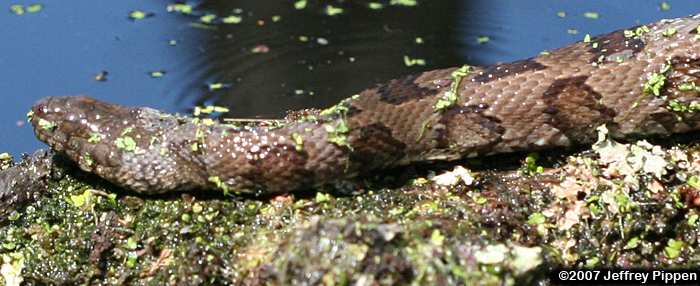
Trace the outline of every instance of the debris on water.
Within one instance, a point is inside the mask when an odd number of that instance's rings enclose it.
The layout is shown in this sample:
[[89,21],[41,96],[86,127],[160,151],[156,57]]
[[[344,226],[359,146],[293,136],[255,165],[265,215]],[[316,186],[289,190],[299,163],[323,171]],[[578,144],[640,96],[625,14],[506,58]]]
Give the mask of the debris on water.
[[217,17],[216,15],[212,14],[207,14],[202,16],[198,19],[203,23],[208,24],[211,24]]
[[330,16],[334,16],[340,14],[342,14],[344,10],[343,8],[337,7],[331,5],[327,5],[326,8],[325,13]]
[[36,13],[42,10],[43,9],[43,5],[41,4],[31,4],[26,7],[26,11],[29,13]]
[[232,15],[222,18],[222,23],[229,24],[237,24],[242,22],[242,17],[235,15]]
[[190,27],[198,29],[211,30],[216,30],[217,28],[218,27],[214,26],[199,22],[193,22],[189,24]]
[[317,43],[320,45],[328,45],[329,43],[329,42],[326,38],[320,37],[318,38],[317,39]]
[[368,7],[373,10],[378,10],[384,8],[384,5],[382,3],[378,2],[370,2],[369,4],[368,2]]
[[403,58],[405,66],[409,67],[417,65],[418,66],[422,66],[426,65],[426,63],[425,59],[419,58],[412,58],[405,54]]
[[156,71],[152,71],[148,73],[150,77],[155,78],[159,78],[163,77],[166,73],[166,71],[162,70],[158,70]]
[[166,10],[169,12],[176,12],[184,14],[190,14],[193,12],[193,8],[191,5],[182,3],[175,3],[167,5]]
[[595,12],[586,12],[583,14],[585,18],[592,19],[594,20],[599,18],[600,17],[599,13]]
[[134,10],[129,13],[128,18],[133,21],[141,20],[147,18],[152,17],[156,14],[155,13],[142,11],[140,10]]
[[10,10],[13,14],[18,15],[22,15],[26,13],[35,13],[39,12],[43,9],[43,5],[41,4],[32,4],[25,6],[24,6],[20,4],[14,4],[10,6]]
[[206,86],[209,91],[214,91],[222,89],[229,88],[233,85],[229,83],[213,82],[215,83],[208,83]]
[[491,40],[489,36],[478,36],[476,40],[478,44],[483,44],[487,43]]
[[260,44],[251,49],[251,52],[256,54],[263,53],[267,53],[271,50],[270,49],[267,45],[261,44]]
[[104,70],[103,70],[99,72],[94,76],[94,79],[97,81],[103,81],[101,82],[107,81],[108,71]]
[[414,6],[418,5],[418,4],[417,0],[391,0],[390,3],[390,5],[407,6]]
[[307,5],[307,0],[299,0],[294,3],[294,8],[298,10],[304,9]]
[[25,9],[23,5],[15,4],[10,6],[10,11],[15,14],[18,15],[22,15],[25,13]]

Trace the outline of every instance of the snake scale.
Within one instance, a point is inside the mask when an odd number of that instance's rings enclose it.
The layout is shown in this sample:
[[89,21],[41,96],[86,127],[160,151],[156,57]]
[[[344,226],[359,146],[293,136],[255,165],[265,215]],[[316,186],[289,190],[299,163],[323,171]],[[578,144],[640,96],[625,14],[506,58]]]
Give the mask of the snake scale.
[[385,168],[426,161],[449,160],[509,152],[537,150],[590,143],[595,139],[597,126],[605,124],[615,138],[626,138],[687,132],[700,127],[700,54],[700,14],[690,17],[666,20],[598,36],[528,59],[480,68],[467,66],[434,70],[398,79],[363,91],[318,114],[308,114],[276,126],[240,126],[167,114],[150,108],[135,108],[107,103],[83,96],[50,97],[42,99],[32,109],[30,120],[39,139],[77,163],[80,167],[120,186],[142,193],[161,193],[173,190],[216,189],[224,191],[278,193],[333,184]]

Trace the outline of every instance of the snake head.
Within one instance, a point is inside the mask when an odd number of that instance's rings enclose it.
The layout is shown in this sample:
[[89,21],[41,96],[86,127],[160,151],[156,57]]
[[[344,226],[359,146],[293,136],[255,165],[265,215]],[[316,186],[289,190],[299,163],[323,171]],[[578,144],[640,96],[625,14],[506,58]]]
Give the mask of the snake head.
[[33,125],[36,136],[55,150],[67,153],[80,151],[80,147],[77,141],[86,141],[93,137],[99,131],[104,131],[101,125],[120,116],[119,111],[113,105],[104,103],[86,96],[61,96],[59,97],[47,97],[40,100],[33,106],[29,115],[31,124]]
[[30,114],[30,121],[34,128],[37,138],[46,143],[54,150],[63,154],[78,164],[82,170],[94,173],[118,185],[140,192],[159,193],[167,190],[192,188],[194,185],[206,183],[206,177],[202,178],[194,169],[203,168],[182,158],[181,154],[189,159],[191,145],[184,144],[180,138],[194,138],[198,127],[193,124],[186,124],[173,116],[167,116],[155,110],[147,108],[133,108],[121,105],[102,102],[86,96],[45,97],[34,105]]
[[114,124],[122,121],[125,115],[129,114],[129,109],[123,106],[104,103],[86,96],[62,96],[43,98],[32,107],[29,118],[38,139],[46,143],[54,150],[64,154],[74,161],[79,163],[82,170],[89,171],[95,171],[96,166],[102,168],[117,165],[121,155],[113,150],[105,140],[115,136],[114,132],[122,132],[114,129]]
[[81,97],[50,97],[44,98],[39,101],[33,106],[29,115],[29,119],[34,129],[37,138],[46,143],[55,150],[64,152],[71,137],[80,136],[88,131],[86,113],[81,110],[87,106],[96,101],[88,97],[79,96]]

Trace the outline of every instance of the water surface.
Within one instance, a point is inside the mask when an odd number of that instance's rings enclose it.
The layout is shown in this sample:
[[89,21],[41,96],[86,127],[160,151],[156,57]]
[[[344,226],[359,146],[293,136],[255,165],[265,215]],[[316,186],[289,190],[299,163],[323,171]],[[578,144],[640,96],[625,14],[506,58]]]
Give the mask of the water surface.
[[[43,96],[86,94],[108,101],[131,105],[149,106],[172,112],[188,112],[193,105],[215,104],[229,107],[231,111],[227,116],[272,118],[284,116],[285,110],[328,106],[365,88],[389,79],[425,70],[464,64],[485,65],[524,58],[583,39],[585,34],[598,34],[666,18],[677,17],[700,12],[700,6],[694,1],[667,1],[670,10],[661,9],[661,1],[626,0],[622,1],[519,1],[515,0],[477,1],[388,0],[384,1],[222,1],[179,2],[194,7],[191,13],[167,11],[176,2],[149,0],[96,1],[92,0],[48,1],[7,2],[0,9],[0,29],[4,39],[0,49],[0,87],[4,112],[0,113],[0,151],[17,154],[45,147],[33,135],[23,119],[32,103]],[[132,11],[141,11],[151,16],[137,20],[128,18]],[[25,6],[25,14],[18,15],[10,9],[13,4]],[[26,6],[40,3],[41,9],[32,13],[26,12]],[[105,75],[102,81],[96,79],[98,74]]]

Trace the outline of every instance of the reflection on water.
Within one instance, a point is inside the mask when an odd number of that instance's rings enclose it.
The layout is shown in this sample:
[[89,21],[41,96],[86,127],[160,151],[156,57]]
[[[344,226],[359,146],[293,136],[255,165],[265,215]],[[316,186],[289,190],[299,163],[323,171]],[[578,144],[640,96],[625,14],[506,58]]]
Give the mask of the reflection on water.
[[[188,3],[193,9],[184,13],[168,11],[174,2],[165,0],[139,0],[95,1],[91,0],[53,1],[34,0],[29,2],[16,1],[18,5],[43,4],[38,12],[17,15],[9,3],[0,6],[0,31],[4,37],[0,49],[0,90],[4,111],[0,116],[0,152],[28,152],[42,147],[22,120],[30,105],[41,97],[52,95],[88,94],[104,100],[131,105],[149,106],[173,112],[186,112],[195,104],[216,104],[230,107],[230,117],[280,117],[286,110],[328,106],[367,87],[399,76],[436,68],[460,65],[464,63],[483,65],[523,58],[582,39],[586,33],[597,34],[642,23],[700,12],[694,0],[670,1],[671,10],[661,11],[657,1],[620,0],[614,1],[498,0],[494,1],[442,0],[305,0],[271,1],[249,0],[206,0]],[[583,16],[587,12],[598,12],[598,20]],[[143,12],[144,19],[128,19]]]
[[[242,117],[260,116],[265,117],[280,117],[286,110],[330,105],[369,86],[403,75],[460,63],[460,38],[457,22],[459,12],[468,7],[455,1],[422,1],[419,6],[393,5],[371,1],[308,1],[303,9],[294,9],[291,1],[205,1],[199,8],[222,16],[232,14],[241,16],[241,23],[234,25],[218,25],[215,30],[205,31],[210,35],[203,46],[206,51],[198,64],[190,67],[192,72],[186,74],[188,85],[180,91],[183,96],[197,96],[197,103],[213,102],[231,107],[231,116]],[[230,84],[229,88],[210,91],[203,86],[202,82],[218,82]]]

